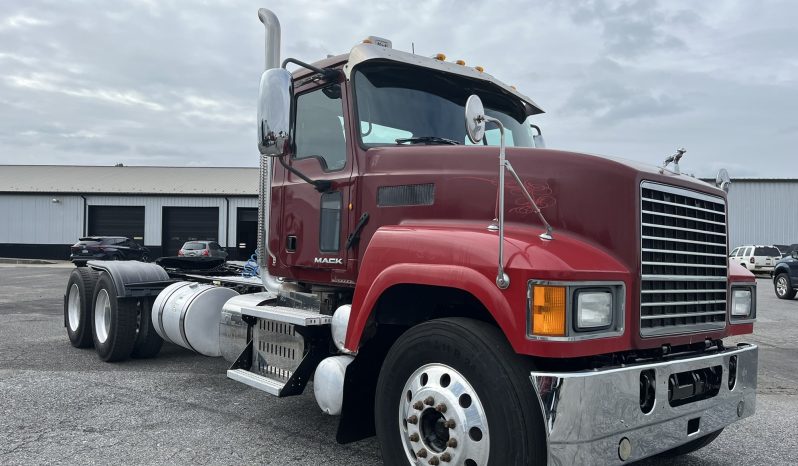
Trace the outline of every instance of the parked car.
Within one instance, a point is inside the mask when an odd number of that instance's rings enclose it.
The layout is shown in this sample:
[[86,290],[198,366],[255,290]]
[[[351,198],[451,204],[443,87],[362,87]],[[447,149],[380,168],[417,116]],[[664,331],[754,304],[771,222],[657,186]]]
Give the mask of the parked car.
[[729,256],[729,260],[738,263],[753,273],[772,273],[775,264],[781,257],[781,253],[775,246],[751,245],[736,247]]
[[71,246],[70,260],[78,266],[84,266],[88,260],[137,260],[147,262],[149,261],[149,250],[127,237],[97,236],[79,238],[78,242]]
[[775,266],[773,274],[774,290],[778,298],[783,299],[793,299],[798,291],[798,250],[793,250],[789,256],[778,261]]
[[185,243],[178,252],[178,256],[197,256],[227,258],[228,254],[226,250],[220,246],[217,242],[209,241],[190,241]]

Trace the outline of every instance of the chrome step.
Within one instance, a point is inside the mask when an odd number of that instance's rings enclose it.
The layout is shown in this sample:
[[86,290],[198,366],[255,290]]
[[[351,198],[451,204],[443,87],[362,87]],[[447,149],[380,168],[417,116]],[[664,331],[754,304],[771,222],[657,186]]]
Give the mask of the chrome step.
[[281,391],[286,383],[275,380],[253,373],[244,369],[231,369],[227,371],[227,377],[249,386],[266,392],[275,396],[280,396]]
[[332,316],[320,314],[321,313],[306,310],[287,307],[271,305],[262,305],[258,306],[241,306],[241,314],[267,320],[286,323],[303,327],[327,325],[331,323]]

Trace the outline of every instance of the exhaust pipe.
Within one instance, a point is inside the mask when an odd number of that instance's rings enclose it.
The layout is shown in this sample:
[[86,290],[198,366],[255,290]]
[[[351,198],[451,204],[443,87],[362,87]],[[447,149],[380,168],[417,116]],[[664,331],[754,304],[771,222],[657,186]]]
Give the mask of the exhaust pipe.
[[271,69],[280,67],[281,30],[279,21],[276,15],[270,10],[261,7],[258,11],[258,17],[263,24],[266,32],[265,53],[265,69]]
[[[268,271],[269,262],[276,264],[277,258],[268,248],[268,235],[271,201],[270,197],[272,185],[273,158],[261,154],[259,168],[259,176],[258,255],[258,261],[262,282],[267,291],[278,293],[282,291],[292,291],[300,289],[296,284],[286,283],[277,278],[270,275]],[[258,17],[263,24],[266,32],[265,53],[265,70],[280,67],[280,44],[281,30],[279,20],[273,12],[262,7],[258,12]]]

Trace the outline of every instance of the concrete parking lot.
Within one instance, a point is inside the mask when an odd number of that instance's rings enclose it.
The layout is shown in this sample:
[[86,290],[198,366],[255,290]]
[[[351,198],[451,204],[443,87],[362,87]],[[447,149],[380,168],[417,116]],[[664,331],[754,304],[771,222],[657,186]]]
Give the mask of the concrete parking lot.
[[[101,362],[92,351],[70,347],[63,324],[62,299],[71,264],[52,266],[0,265],[0,464],[104,464],[121,462],[128,464],[293,464],[370,465],[382,463],[375,438],[343,446],[334,442],[337,419],[320,414],[310,390],[300,397],[277,399],[225,378],[226,361],[199,356],[169,344],[156,359],[110,364]],[[756,415],[729,427],[711,446],[676,461],[685,465],[795,464],[798,447],[798,348],[794,330],[798,327],[798,301],[776,300],[769,279],[758,279],[758,320],[754,335],[739,339],[760,344],[759,391]],[[647,460],[644,465],[674,464],[673,460]]]

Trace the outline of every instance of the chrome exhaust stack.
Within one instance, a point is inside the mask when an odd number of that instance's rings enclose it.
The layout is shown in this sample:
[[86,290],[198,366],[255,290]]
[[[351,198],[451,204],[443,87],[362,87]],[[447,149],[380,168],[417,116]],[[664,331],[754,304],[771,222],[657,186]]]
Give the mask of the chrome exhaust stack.
[[[276,293],[282,290],[294,290],[298,289],[297,285],[285,283],[269,274],[268,269],[269,264],[276,264],[277,258],[269,249],[268,242],[268,232],[270,221],[271,194],[273,165],[273,158],[262,154],[259,162],[258,243],[258,263],[263,284],[267,291]],[[280,49],[281,29],[278,17],[270,10],[261,7],[258,11],[258,17],[265,27],[265,70],[280,68]]]

